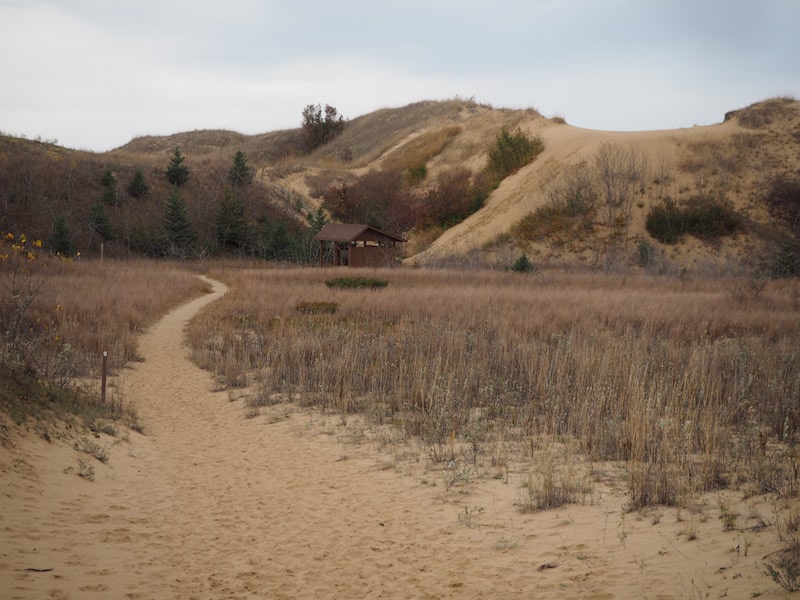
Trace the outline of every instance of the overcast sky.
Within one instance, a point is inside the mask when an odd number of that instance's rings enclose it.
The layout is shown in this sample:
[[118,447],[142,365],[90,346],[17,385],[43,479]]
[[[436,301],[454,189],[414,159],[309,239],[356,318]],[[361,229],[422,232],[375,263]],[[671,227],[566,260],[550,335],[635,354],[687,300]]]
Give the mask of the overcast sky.
[[424,99],[470,98],[498,107],[535,108],[547,116],[564,116],[570,124],[594,129],[633,130],[673,128],[720,122],[725,112],[778,94],[800,97],[800,0],[463,0],[334,0],[0,0],[0,132],[54,140],[68,147],[102,151],[123,145],[135,136],[221,127],[249,134],[299,126],[304,105],[332,103],[346,119]]

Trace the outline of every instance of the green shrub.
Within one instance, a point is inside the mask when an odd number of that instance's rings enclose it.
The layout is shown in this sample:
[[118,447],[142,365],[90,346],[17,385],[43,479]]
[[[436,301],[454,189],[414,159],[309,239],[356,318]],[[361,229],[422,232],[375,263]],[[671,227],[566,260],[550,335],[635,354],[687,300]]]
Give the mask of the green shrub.
[[652,263],[654,255],[654,248],[647,240],[643,239],[639,241],[638,248],[638,262],[639,266],[646,269],[650,267]]
[[427,176],[427,167],[425,163],[419,163],[408,168],[406,174],[407,180],[409,185],[414,185],[424,180]]
[[800,243],[796,238],[786,237],[779,242],[770,265],[770,274],[774,277],[778,278],[789,277],[800,277]]
[[773,277],[800,277],[800,176],[779,176],[772,181],[765,192],[764,199],[773,215],[780,220],[785,229],[779,233],[775,242],[769,263],[768,268]]
[[671,199],[667,199],[661,203],[652,207],[646,218],[646,228],[648,232],[652,236],[659,241],[666,244],[675,244],[679,242],[685,234],[684,225],[681,217],[681,213],[675,202]]
[[646,219],[646,229],[655,239],[667,244],[676,244],[687,234],[708,241],[713,241],[725,236],[733,235],[744,227],[744,221],[740,213],[736,211],[730,203],[721,198],[709,196],[695,196],[684,201],[681,206],[669,199],[651,208]]
[[61,256],[70,257],[74,255],[76,251],[72,238],[72,234],[64,216],[60,215],[55,221],[49,242],[53,253],[63,255]]
[[535,266],[527,256],[524,252],[514,263],[511,268],[512,271],[518,273],[525,273],[537,270]]
[[683,209],[683,216],[687,233],[701,239],[714,240],[721,237],[733,235],[743,227],[743,218],[733,207],[730,203],[720,198],[704,196],[695,196],[685,201]]
[[497,137],[493,146],[489,148],[487,170],[493,174],[496,184],[534,160],[544,150],[544,140],[539,136],[531,136],[518,128],[513,134],[504,126]]
[[177,146],[170,160],[170,163],[166,171],[166,175],[169,183],[175,186],[182,186],[189,178],[189,172],[188,168],[184,163],[185,159]]
[[340,277],[328,280],[324,283],[330,288],[351,289],[369,288],[372,289],[377,289],[384,288],[388,285],[388,281],[380,279],[368,277]]

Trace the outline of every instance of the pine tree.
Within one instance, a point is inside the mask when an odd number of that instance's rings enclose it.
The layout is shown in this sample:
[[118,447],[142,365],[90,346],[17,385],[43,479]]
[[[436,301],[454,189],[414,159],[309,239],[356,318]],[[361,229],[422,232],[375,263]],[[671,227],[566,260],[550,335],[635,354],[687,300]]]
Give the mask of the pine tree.
[[72,239],[72,235],[68,225],[63,215],[57,218],[54,224],[52,233],[50,239],[50,244],[52,252],[67,257],[75,255],[75,248]]
[[88,219],[90,229],[101,237],[103,241],[107,241],[115,239],[116,233],[103,203],[98,200],[90,209]]
[[232,158],[232,165],[228,174],[228,179],[231,184],[235,186],[241,186],[250,184],[253,180],[253,174],[252,169],[248,166],[246,154],[239,149]]
[[323,210],[320,206],[315,214],[310,213],[307,215],[307,219],[311,227],[314,234],[318,233],[330,222]]
[[242,248],[247,244],[249,229],[245,212],[245,207],[235,194],[230,188],[226,188],[220,206],[216,221],[216,237],[219,244],[225,247]]
[[167,179],[172,185],[179,186],[183,185],[189,179],[189,171],[184,162],[184,158],[177,146],[170,161],[170,164],[166,171]]
[[116,186],[116,179],[113,173],[110,169],[106,168],[104,172],[103,176],[101,180],[101,184],[105,187],[108,188]]
[[117,180],[113,173],[110,169],[105,169],[101,183],[106,189],[103,196],[103,200],[106,204],[113,205],[117,205],[119,200]]
[[190,248],[198,238],[197,232],[189,219],[185,204],[178,193],[174,188],[168,198],[164,211],[163,222],[164,238],[167,244],[167,251],[171,253],[174,250],[184,252]]
[[133,177],[129,183],[128,187],[128,191],[131,196],[139,199],[145,196],[149,192],[149,187],[146,182],[142,170],[138,169],[135,172]]

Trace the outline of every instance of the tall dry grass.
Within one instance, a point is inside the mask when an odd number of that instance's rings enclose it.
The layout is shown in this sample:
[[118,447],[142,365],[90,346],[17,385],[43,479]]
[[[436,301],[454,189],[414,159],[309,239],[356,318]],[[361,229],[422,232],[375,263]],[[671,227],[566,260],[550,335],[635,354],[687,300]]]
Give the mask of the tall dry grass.
[[203,292],[207,285],[195,277],[185,265],[142,260],[119,261],[115,260],[96,261],[66,260],[41,254],[33,259],[13,255],[0,262],[0,299],[4,308],[0,313],[3,328],[2,351],[5,363],[19,363],[24,369],[52,383],[65,383],[74,376],[96,375],[102,351],[109,352],[109,366],[117,368],[137,358],[137,335],[170,309]]
[[[41,241],[26,239],[24,235],[5,234],[0,241],[0,410],[18,424],[31,419],[39,423],[77,417],[90,429],[116,435],[115,422],[136,430],[142,429],[134,408],[114,389],[101,404],[99,388],[91,378],[99,374],[103,350],[109,353],[109,365],[113,369],[137,358],[137,335],[171,308],[202,292],[206,286],[183,265],[142,261],[82,261],[50,256],[41,251]],[[48,438],[48,426],[43,424],[42,434]]]
[[[189,337],[196,361],[233,387],[255,383],[262,403],[287,394],[330,411],[365,413],[377,422],[390,423],[435,445],[456,437],[482,443],[499,437],[523,441],[543,437],[575,440],[589,459],[627,461],[632,508],[655,503],[681,503],[696,492],[721,486],[744,485],[754,492],[773,491],[796,496],[800,491],[797,438],[800,420],[800,291],[797,282],[771,282],[763,288],[734,280],[695,281],[583,274],[542,273],[531,277],[511,273],[395,270],[375,273],[391,283],[381,291],[330,290],[323,283],[341,271],[228,269],[211,273],[231,285],[231,292],[190,324]],[[296,310],[303,303],[336,303],[336,313]]]

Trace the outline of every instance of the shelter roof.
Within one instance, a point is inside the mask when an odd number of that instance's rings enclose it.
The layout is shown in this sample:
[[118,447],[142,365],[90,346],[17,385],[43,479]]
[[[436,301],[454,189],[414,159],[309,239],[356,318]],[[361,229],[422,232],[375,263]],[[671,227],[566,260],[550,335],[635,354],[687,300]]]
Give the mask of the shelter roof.
[[349,242],[358,241],[363,238],[364,234],[370,231],[380,236],[399,242],[405,242],[406,240],[399,236],[378,229],[365,224],[348,224],[332,223],[327,225],[316,234],[314,239],[320,241]]

